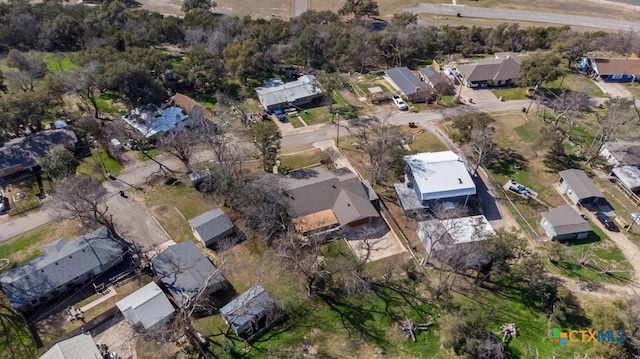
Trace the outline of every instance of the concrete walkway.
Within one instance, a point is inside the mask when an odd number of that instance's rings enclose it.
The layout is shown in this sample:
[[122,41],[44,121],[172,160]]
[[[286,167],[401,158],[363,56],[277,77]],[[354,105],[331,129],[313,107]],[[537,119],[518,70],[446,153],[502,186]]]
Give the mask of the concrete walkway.
[[98,299],[80,308],[81,312],[85,312],[94,307],[102,303],[112,297],[116,295],[117,293],[114,287],[109,285],[108,289],[108,293],[104,295]]

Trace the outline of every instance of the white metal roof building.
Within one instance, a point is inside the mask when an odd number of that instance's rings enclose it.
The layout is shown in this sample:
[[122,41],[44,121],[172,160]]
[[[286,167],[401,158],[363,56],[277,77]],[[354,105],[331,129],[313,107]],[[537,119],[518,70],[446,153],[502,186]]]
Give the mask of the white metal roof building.
[[628,189],[637,193],[640,189],[640,168],[633,166],[621,166],[613,169],[612,174]]
[[490,235],[495,234],[495,231],[484,215],[473,216],[442,220],[432,220],[419,222],[418,230],[418,234],[425,247],[428,252],[440,250],[444,248],[466,243],[474,242],[484,240]]
[[132,326],[142,325],[146,330],[165,321],[174,313],[174,309],[166,296],[160,288],[155,282],[152,282],[116,303],[117,306],[123,314],[125,318]]
[[56,344],[43,355],[39,359],[102,359],[103,357],[97,347],[96,344],[90,334],[86,333],[87,334],[81,334],[66,340],[60,342]]
[[427,201],[455,197],[469,196],[476,194],[476,187],[467,169],[466,165],[458,155],[451,151],[443,151],[441,152],[431,152],[405,156],[404,158],[407,165],[406,173],[409,181],[411,182],[418,197],[421,201]]
[[271,110],[279,108],[285,108],[302,105],[310,102],[322,96],[322,90],[314,75],[302,75],[297,80],[285,83],[278,81],[271,80],[265,81],[266,86],[256,88],[255,90],[261,103],[266,110]]

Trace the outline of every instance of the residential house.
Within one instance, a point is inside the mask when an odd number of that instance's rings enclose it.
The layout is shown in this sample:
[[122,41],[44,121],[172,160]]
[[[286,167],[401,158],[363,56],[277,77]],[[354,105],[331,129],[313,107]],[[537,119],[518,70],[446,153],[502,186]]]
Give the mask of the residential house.
[[470,87],[505,86],[515,84],[520,75],[520,61],[517,56],[507,55],[504,57],[498,57],[487,59],[482,59],[470,64],[455,65],[455,70],[459,78],[465,86]]
[[455,203],[465,207],[470,197],[476,195],[476,186],[464,162],[458,155],[451,151],[443,151],[441,152],[431,152],[405,156],[405,171],[406,183],[399,183],[394,185],[400,203],[405,213],[418,213],[428,208],[432,208],[438,203],[445,203],[451,206]]
[[433,92],[433,88],[427,84],[420,81],[413,72],[406,67],[397,67],[385,71],[385,78],[400,95],[407,100],[413,102],[425,102],[430,100]]
[[280,318],[281,312],[275,302],[264,289],[261,285],[256,285],[245,292],[221,308],[220,312],[226,324],[230,326],[237,335],[250,336],[254,335],[263,329],[271,326],[276,320]]
[[631,139],[627,140],[619,140],[606,143],[600,152],[600,156],[604,158],[608,163],[614,166],[633,166],[640,167],[640,141],[636,139]]
[[75,286],[89,281],[110,268],[121,262],[125,253],[125,248],[119,243],[104,226],[90,233],[69,241],[62,237],[55,241],[44,246],[42,255],[24,264],[9,270],[0,277],[2,288],[14,309],[21,311],[26,311],[59,295],[69,290]]
[[586,239],[592,230],[588,222],[581,216],[569,205],[563,205],[552,209],[547,212],[542,213],[541,225],[544,229],[548,236],[555,240],[562,241],[576,239]]
[[288,213],[298,233],[306,234],[313,231],[320,231],[367,223],[373,218],[380,216],[376,208],[379,199],[367,181],[363,181],[349,169],[341,168],[331,171],[323,167],[317,167],[289,173],[280,179],[281,192],[284,197]]
[[486,218],[482,215],[442,220],[432,219],[434,220],[423,221],[418,223],[418,234],[428,253],[433,253],[454,247],[461,247],[473,243],[484,240],[489,236],[496,233]]
[[33,133],[26,136],[13,139],[5,143],[0,149],[0,178],[6,177],[26,171],[34,171],[38,166],[38,160],[48,155],[51,149],[58,145],[62,145],[71,151],[74,151],[78,140],[74,132],[66,129],[58,129],[54,130],[47,130]]
[[208,247],[213,245],[222,239],[226,238],[234,234],[235,230],[235,227],[225,212],[218,208],[215,208],[190,220],[189,223],[192,229],[194,236]]
[[142,136],[146,138],[152,137],[156,135],[165,133],[175,129],[180,129],[191,124],[189,117],[184,113],[182,108],[174,106],[162,109],[153,104],[134,109],[127,114],[123,115],[122,119]]
[[320,99],[323,95],[322,89],[319,83],[313,75],[302,75],[297,80],[285,83],[279,79],[272,79],[265,81],[265,86],[255,88],[259,100],[263,107],[267,110],[283,109],[295,106],[296,107],[308,104]]
[[600,190],[596,188],[594,184],[584,171],[576,169],[569,169],[560,172],[559,184],[564,192],[571,200],[575,205],[596,205],[603,201],[604,201],[604,196]]
[[151,260],[153,270],[170,293],[182,307],[190,307],[199,294],[203,298],[227,286],[227,282],[222,274],[192,241],[186,241],[168,247]]
[[199,123],[205,119],[203,114],[202,107],[197,101],[188,96],[178,93],[173,96],[171,104],[176,107],[182,109],[184,114],[189,117],[190,124],[194,124]]
[[579,61],[578,66],[579,69],[596,80],[601,79],[607,82],[627,82],[640,81],[640,60],[636,56],[631,58],[583,58]]
[[87,332],[70,338],[57,343],[41,356],[40,359],[103,359],[103,355],[99,351],[97,346],[91,335]]
[[435,92],[442,96],[443,95],[451,95],[455,94],[455,89],[451,81],[447,75],[438,69],[434,68],[434,66],[427,66],[418,70],[420,75],[421,80],[433,88]]
[[640,168],[633,166],[619,166],[614,168],[611,173],[611,176],[617,179],[618,183],[620,184],[629,191],[637,195],[640,194]]
[[132,326],[141,326],[147,330],[157,328],[167,322],[172,316],[175,310],[162,290],[154,281],[145,286],[116,303],[116,305],[123,315],[126,321]]

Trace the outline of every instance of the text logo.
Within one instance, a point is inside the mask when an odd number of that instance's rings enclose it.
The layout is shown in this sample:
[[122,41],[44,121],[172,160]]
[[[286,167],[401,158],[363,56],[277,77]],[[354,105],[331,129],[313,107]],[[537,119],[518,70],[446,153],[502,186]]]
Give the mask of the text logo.
[[565,332],[562,331],[558,328],[553,328],[552,334],[549,337],[552,342],[562,346],[567,342],[577,343],[580,342],[584,343],[593,342],[599,342],[622,343],[625,339],[625,330],[572,330]]

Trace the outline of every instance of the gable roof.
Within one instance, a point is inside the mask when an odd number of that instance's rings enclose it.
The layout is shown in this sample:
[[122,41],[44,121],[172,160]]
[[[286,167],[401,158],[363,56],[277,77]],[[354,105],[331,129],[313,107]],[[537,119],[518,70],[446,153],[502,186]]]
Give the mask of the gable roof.
[[417,78],[413,72],[406,67],[396,67],[385,71],[385,73],[391,81],[393,81],[398,88],[406,95],[408,96],[417,92],[421,89],[428,89],[428,86],[422,82]]
[[433,67],[434,66],[426,66],[428,67],[421,68],[418,70],[423,77],[427,79],[434,86],[439,85],[437,84],[443,83],[450,84],[440,71],[436,71]]
[[322,90],[318,83],[314,75],[302,75],[297,80],[285,83],[280,82],[273,82],[274,86],[270,86],[268,81],[266,87],[257,87],[255,90],[257,94],[261,97],[263,105],[268,107],[280,104],[285,104],[292,103],[299,99],[322,94]]
[[616,58],[606,59],[598,58],[592,60],[592,63],[599,75],[617,75],[628,74],[633,75],[640,76],[640,58]]
[[179,303],[184,306],[189,304],[189,300],[196,296],[205,284],[208,287],[216,286],[226,282],[225,278],[195,244],[191,241],[186,241],[168,247],[163,251],[151,260],[153,269],[168,290]]
[[190,220],[189,223],[194,230],[199,234],[202,240],[206,242],[234,228],[233,224],[225,212],[218,208],[215,208],[198,216]]
[[51,149],[57,145],[63,145],[72,149],[78,141],[74,132],[70,130],[62,129],[39,131],[24,137],[19,137],[6,142],[0,149],[0,177],[10,175],[37,165],[37,160],[48,155]]
[[473,64],[456,65],[457,70],[467,82],[492,81],[497,82],[512,79],[518,79],[520,76],[520,63],[514,59],[509,57],[510,58],[504,58],[482,59]]
[[63,236],[55,241],[44,246],[42,255],[22,265],[8,271],[0,277],[2,288],[12,305],[17,308],[27,305],[32,300],[48,294],[59,287],[71,282],[76,278],[90,272],[95,268],[111,263],[121,257],[125,250],[120,243],[113,238],[105,226],[68,242]]
[[367,186],[352,172],[346,168],[342,168],[330,171],[322,166],[309,169],[296,171],[281,177],[280,183],[289,215],[294,218],[318,213],[330,209],[340,224],[345,225],[364,218],[379,217],[378,213],[371,203],[370,198],[377,198]]
[[266,314],[266,312],[273,310],[276,306],[275,302],[264,289],[261,285],[254,286],[237,297],[220,309],[220,313],[224,316],[225,320],[236,330],[242,327],[246,324]]
[[200,106],[199,103],[192,98],[188,96],[178,93],[176,93],[173,97],[173,105],[178,107],[182,109],[185,113],[185,114],[190,115],[192,111],[195,107]]
[[97,347],[93,339],[89,333],[84,333],[58,343],[41,356],[40,359],[102,359],[103,357]]
[[560,176],[565,180],[571,189],[580,200],[595,197],[600,198],[604,198],[604,196],[600,190],[596,188],[592,180],[588,177],[584,171],[576,169],[570,169],[559,172]]
[[155,282],[151,282],[142,288],[138,290],[116,303],[116,305],[123,314],[130,324],[135,325],[140,324],[146,329],[150,328],[163,320],[173,314],[175,310],[165,295],[160,288]]
[[459,156],[451,151],[442,151],[440,152],[428,152],[405,156],[404,158],[407,165],[410,170],[417,191],[419,191],[422,201],[461,196],[472,195],[476,194],[476,187],[469,173],[465,164]]
[[640,141],[636,140],[618,140],[614,142],[609,142],[605,144],[604,148],[614,157],[616,161],[623,165],[631,165],[636,166],[640,165]]
[[583,218],[569,205],[563,205],[552,209],[547,212],[542,213],[542,215],[553,227],[557,235],[563,235],[577,233],[588,232],[592,230],[588,222]]

